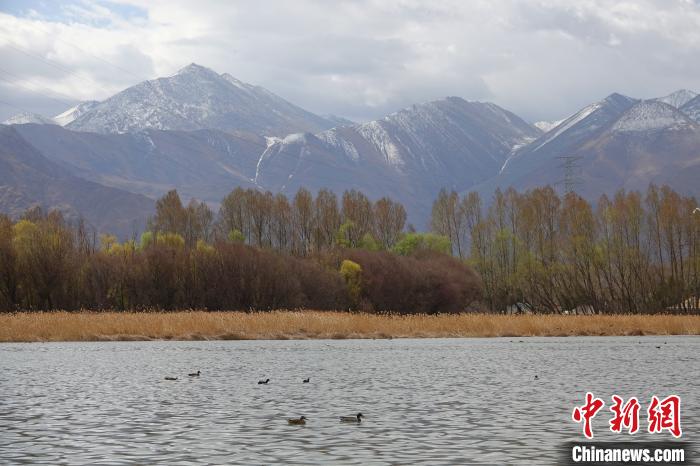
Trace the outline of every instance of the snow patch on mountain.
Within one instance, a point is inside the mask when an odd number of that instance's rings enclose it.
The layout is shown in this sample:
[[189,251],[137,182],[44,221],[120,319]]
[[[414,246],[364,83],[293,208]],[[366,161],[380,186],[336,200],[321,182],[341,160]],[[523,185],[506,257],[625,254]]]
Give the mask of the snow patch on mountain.
[[524,139],[514,144],[508,156],[499,170],[499,174],[503,172],[506,168],[511,159],[516,156],[519,150],[525,147],[537,138],[533,137],[525,137]]
[[538,150],[555,139],[578,123],[585,119],[594,112],[602,107],[603,102],[597,102],[584,108],[555,127],[554,131],[541,142],[535,150]]
[[690,118],[696,122],[700,123],[700,94],[682,106],[681,111],[687,115]]
[[669,104],[653,100],[640,102],[628,110],[612,127],[612,131],[629,132],[649,131],[662,130],[674,130],[683,129],[693,125],[692,121],[674,107]]
[[34,113],[28,112],[25,112],[15,115],[4,121],[2,124],[8,125],[31,124],[29,123],[38,124],[58,124],[53,119]]
[[283,138],[273,137],[266,137],[267,147],[260,155],[257,162],[255,176],[252,181],[257,185],[260,186],[258,182],[262,173],[263,166],[266,160],[286,150],[290,147],[299,147],[300,151],[299,154],[301,158],[306,152],[305,147],[308,141],[308,138],[313,138],[314,136],[308,133],[295,133],[287,135]]
[[53,117],[53,118],[59,126],[64,126],[70,123],[82,115],[88,112],[97,105],[100,103],[97,101],[84,101],[72,107],[60,114]]
[[358,161],[360,157],[359,152],[352,142],[347,140],[338,134],[338,130],[334,128],[330,130],[322,132],[317,135],[318,138],[331,146],[339,150],[353,161]]
[[288,135],[281,139],[280,138],[280,143],[288,145],[289,144],[293,144],[299,142],[305,142],[306,138],[306,134],[304,133],[294,133]]
[[399,149],[393,141],[390,134],[384,127],[380,121],[372,121],[358,126],[357,130],[362,137],[374,145],[385,157],[387,162],[391,165],[397,167],[401,167],[404,163],[401,157]]
[[562,118],[561,120],[553,121],[540,121],[533,123],[533,127],[534,126],[539,129],[545,133],[546,133],[560,125],[564,120]]
[[666,103],[678,109],[697,96],[698,94],[692,91],[686,89],[682,89],[674,92],[666,96],[653,99],[660,102]]

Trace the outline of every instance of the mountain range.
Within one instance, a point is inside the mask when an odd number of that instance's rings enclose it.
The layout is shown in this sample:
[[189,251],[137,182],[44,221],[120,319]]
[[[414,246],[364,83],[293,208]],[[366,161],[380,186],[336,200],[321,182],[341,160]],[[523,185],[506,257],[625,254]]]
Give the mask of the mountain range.
[[[70,216],[82,215],[99,230],[129,235],[142,226],[153,207],[153,200],[175,187],[185,200],[196,198],[215,205],[236,186],[293,194],[301,186],[314,190],[326,187],[339,193],[346,189],[360,189],[373,199],[387,195],[403,203],[415,228],[426,229],[432,203],[441,187],[462,192],[476,189],[489,199],[494,189],[512,186],[520,190],[561,182],[565,157],[574,162],[577,191],[589,200],[621,188],[645,188],[649,182],[666,183],[687,194],[700,195],[700,96],[685,89],[660,98],[643,101],[615,93],[559,121],[531,124],[495,104],[453,97],[411,106],[374,121],[356,123],[333,115],[317,116],[258,86],[245,83],[192,63],[173,76],[142,82],[100,102],[90,101],[81,103],[52,118],[26,114],[8,120],[0,133],[0,193],[0,211],[16,216],[29,205],[59,208]],[[92,198],[101,200],[99,204],[83,201]]]
[[[564,178],[563,166],[569,161],[573,172],[572,182],[577,193],[594,202],[602,194],[611,194],[620,188],[644,190],[650,183],[668,184],[678,191],[696,196],[700,193],[700,125],[689,109],[695,108],[697,98],[674,100],[672,94],[670,98],[639,100],[617,94],[612,94],[601,101],[587,106],[513,154],[496,176],[472,188],[488,198],[496,188],[505,189],[512,186],[521,191],[544,185],[561,185]],[[667,102],[675,103],[679,108]]]

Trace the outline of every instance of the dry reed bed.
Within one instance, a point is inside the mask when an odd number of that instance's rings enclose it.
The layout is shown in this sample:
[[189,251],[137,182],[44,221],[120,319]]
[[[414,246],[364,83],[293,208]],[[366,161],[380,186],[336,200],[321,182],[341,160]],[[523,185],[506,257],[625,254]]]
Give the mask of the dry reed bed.
[[60,312],[0,314],[0,342],[73,341],[138,340],[166,339],[183,340],[226,339],[311,339],[376,338],[473,337],[629,335],[700,335],[700,316],[660,315],[635,315],[583,316],[537,315],[511,316],[487,314],[430,315],[379,315],[360,313],[308,311],[240,312],[206,312],[198,311],[176,312]]

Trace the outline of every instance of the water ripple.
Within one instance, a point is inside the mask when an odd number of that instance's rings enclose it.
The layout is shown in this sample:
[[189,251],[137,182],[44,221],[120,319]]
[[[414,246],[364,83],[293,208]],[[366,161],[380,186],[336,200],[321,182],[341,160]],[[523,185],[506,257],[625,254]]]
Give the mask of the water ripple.
[[[2,344],[0,352],[0,464],[85,464],[124,465],[161,463],[171,465],[216,464],[556,464],[559,444],[581,438],[579,427],[570,421],[571,410],[589,390],[606,399],[613,393],[648,400],[651,396],[678,393],[683,397],[684,438],[691,440],[698,438],[700,378],[700,339],[689,337],[614,338],[447,339],[443,340],[154,342]],[[340,424],[337,417],[362,411],[366,417],[361,425]],[[614,439],[603,419],[595,432],[598,440]],[[304,415],[309,419],[306,426],[288,426],[285,418]],[[188,378],[186,373],[202,369],[200,378]],[[270,385],[257,385],[257,379],[271,377]],[[163,377],[177,375],[178,381],[165,381]],[[311,383],[301,384],[304,377],[311,377]],[[654,347],[668,341],[660,351]]]

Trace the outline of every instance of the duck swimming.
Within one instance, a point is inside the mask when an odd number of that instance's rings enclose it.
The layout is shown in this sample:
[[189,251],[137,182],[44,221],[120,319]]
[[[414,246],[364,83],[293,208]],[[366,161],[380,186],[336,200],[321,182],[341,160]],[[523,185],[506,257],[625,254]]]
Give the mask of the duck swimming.
[[267,383],[271,380],[269,378],[265,380],[260,380],[259,379],[258,384],[269,384]]
[[364,416],[360,413],[359,413],[355,416],[341,416],[340,419],[341,422],[357,423],[361,423],[361,418]]
[[178,378],[176,377],[165,377],[165,380],[172,381],[178,380]]
[[301,418],[295,419],[289,419],[287,420],[289,425],[305,425],[306,423],[306,419],[308,419],[304,416],[299,417]]
[[310,378],[307,378],[303,380],[303,383],[308,383],[310,382]]
[[196,377],[200,376],[201,371],[199,369],[196,373],[191,373],[187,375],[190,377]]

